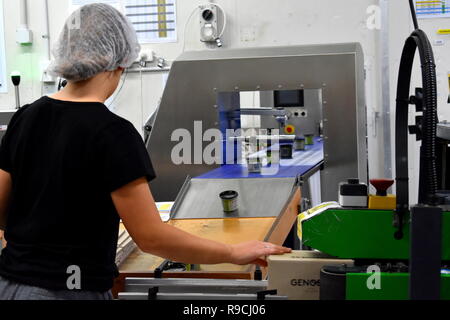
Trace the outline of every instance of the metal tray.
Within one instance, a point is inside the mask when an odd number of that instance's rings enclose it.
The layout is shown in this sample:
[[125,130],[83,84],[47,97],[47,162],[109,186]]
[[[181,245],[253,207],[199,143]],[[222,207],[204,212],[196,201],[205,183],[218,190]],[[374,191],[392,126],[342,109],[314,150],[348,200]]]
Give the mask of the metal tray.
[[[297,178],[265,178],[263,179],[188,179],[183,186],[176,200],[171,212],[171,219],[208,219],[239,218],[251,218],[278,217],[283,211],[288,204],[297,186]],[[238,210],[231,213],[224,213],[219,194],[228,190],[233,190],[238,192]]]

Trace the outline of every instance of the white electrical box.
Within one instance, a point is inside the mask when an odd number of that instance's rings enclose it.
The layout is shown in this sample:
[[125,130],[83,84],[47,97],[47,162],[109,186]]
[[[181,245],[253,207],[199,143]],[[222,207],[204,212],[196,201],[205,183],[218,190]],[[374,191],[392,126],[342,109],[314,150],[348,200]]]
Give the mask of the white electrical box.
[[200,38],[202,42],[212,42],[216,41],[219,32],[218,27],[218,11],[217,6],[211,4],[208,4],[200,6]]
[[33,35],[31,30],[21,27],[17,29],[16,34],[16,40],[18,44],[24,45],[28,45],[33,43]]

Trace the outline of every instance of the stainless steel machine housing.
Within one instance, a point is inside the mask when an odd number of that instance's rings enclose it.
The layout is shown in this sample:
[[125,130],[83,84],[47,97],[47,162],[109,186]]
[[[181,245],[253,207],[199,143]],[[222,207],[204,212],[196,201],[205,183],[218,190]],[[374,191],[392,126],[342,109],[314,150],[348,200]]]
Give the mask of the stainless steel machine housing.
[[[363,182],[367,182],[367,153],[366,116],[363,51],[359,43],[235,49],[185,52],[173,63],[164,93],[156,115],[148,126],[151,131],[146,142],[148,150],[156,171],[157,177],[151,184],[152,191],[157,201],[174,201],[187,176],[195,177],[218,167],[220,165],[194,164],[175,165],[171,159],[171,150],[177,143],[170,140],[174,130],[180,128],[187,129],[194,137],[194,121],[202,121],[204,130],[220,127],[218,106],[221,93],[249,91],[263,91],[313,89],[320,89],[322,93],[324,152],[324,167],[321,173],[322,201],[338,200],[337,187],[339,183],[350,177],[359,177]],[[234,104],[229,103],[231,112]],[[210,144],[204,141],[204,146]]]

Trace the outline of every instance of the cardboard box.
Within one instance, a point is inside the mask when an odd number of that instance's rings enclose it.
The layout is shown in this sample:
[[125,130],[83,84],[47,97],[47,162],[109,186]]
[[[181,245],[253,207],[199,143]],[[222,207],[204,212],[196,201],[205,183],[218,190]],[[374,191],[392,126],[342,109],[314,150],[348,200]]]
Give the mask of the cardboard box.
[[346,260],[333,258],[325,254],[315,251],[293,251],[292,253],[276,256],[270,256],[268,259],[268,290],[278,290],[278,295],[287,296],[291,300],[319,300],[320,296],[320,272],[323,266],[332,265],[339,265],[346,264],[353,267],[353,260]]

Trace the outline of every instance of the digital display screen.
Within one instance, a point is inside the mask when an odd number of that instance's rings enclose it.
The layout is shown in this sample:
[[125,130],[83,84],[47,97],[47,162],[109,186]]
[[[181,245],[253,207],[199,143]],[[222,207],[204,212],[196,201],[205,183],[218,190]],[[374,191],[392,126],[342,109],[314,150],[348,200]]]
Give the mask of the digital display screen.
[[274,96],[274,105],[276,108],[291,107],[303,107],[304,105],[304,91],[302,90],[287,90],[283,91],[275,91]]

